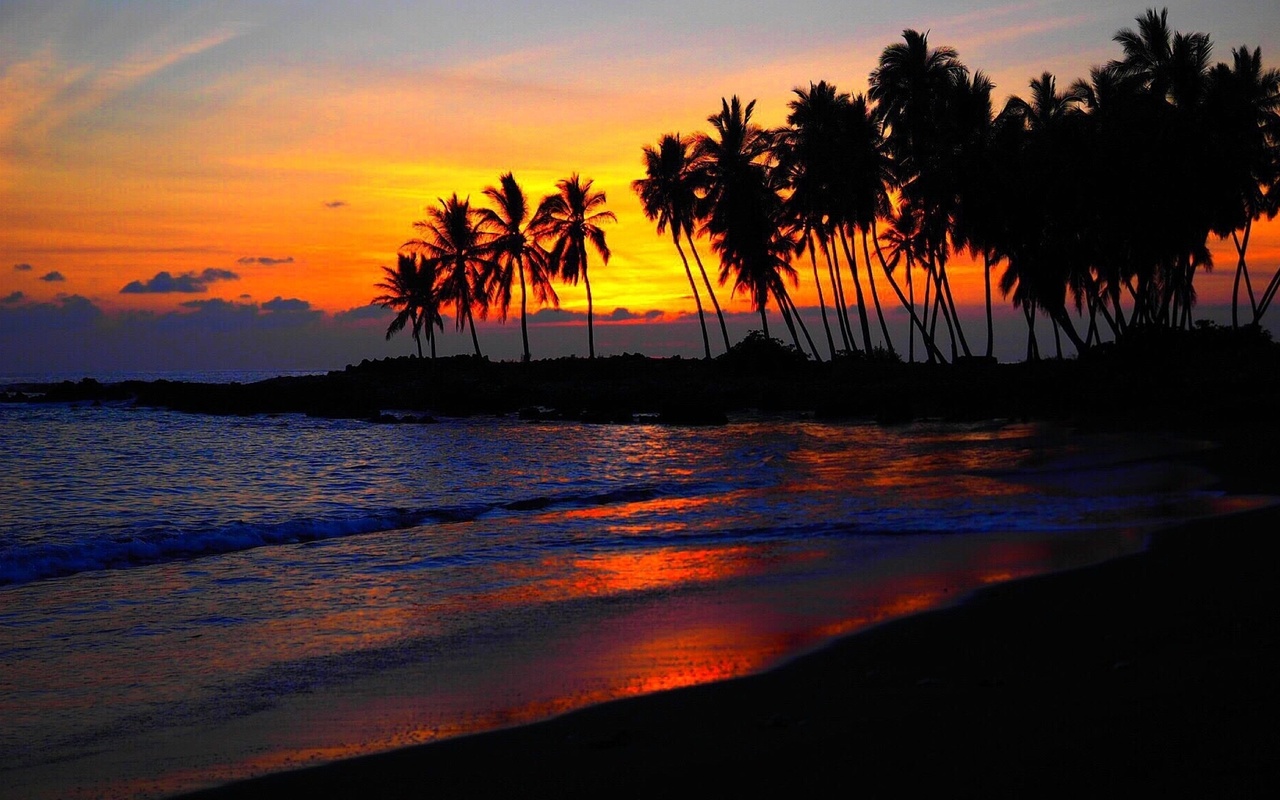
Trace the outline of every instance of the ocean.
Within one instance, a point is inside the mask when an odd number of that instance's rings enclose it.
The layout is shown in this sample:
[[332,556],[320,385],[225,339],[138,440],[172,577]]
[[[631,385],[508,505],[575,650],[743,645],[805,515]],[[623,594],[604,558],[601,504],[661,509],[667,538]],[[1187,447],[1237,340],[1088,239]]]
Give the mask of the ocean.
[[510,417],[443,418],[436,424],[381,425],[300,416],[214,417],[116,405],[0,404],[0,797],[157,797],[253,775],[538,720],[593,703],[761,671],[866,626],[954,601],[990,583],[1088,564],[1136,551],[1152,530],[1176,521],[1227,512],[1247,502],[1215,491],[1211,477],[1181,458],[1205,444],[1156,435],[1087,433],[1028,423],[949,424],[925,422],[893,427],[754,415],[709,428],[526,422]]

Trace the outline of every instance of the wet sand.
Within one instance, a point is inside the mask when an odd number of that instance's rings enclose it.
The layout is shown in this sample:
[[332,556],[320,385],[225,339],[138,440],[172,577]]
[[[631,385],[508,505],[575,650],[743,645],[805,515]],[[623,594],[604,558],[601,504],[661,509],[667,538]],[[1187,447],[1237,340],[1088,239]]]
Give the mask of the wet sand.
[[545,722],[237,783],[191,797],[499,797],[810,796],[846,790],[867,796],[909,796],[932,790],[953,797],[1155,794],[1169,796],[1272,797],[1280,784],[1280,679],[1280,544],[1280,509],[1270,508],[1191,524],[1159,533],[1147,551],[1090,568],[1008,583],[984,590],[961,605],[896,621],[843,640],[766,674],[609,703]]

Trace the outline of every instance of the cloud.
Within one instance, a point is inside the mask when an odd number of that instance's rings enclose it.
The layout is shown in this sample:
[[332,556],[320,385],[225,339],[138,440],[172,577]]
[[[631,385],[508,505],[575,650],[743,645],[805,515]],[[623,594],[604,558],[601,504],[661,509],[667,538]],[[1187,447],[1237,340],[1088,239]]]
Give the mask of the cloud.
[[384,323],[392,317],[392,312],[377,304],[370,304],[335,313],[333,317],[336,322],[349,322],[358,323],[373,320]]
[[554,308],[542,308],[529,315],[529,322],[537,324],[553,324],[582,322],[586,320],[586,314],[582,312],[577,312]]
[[207,285],[220,280],[239,280],[239,275],[228,270],[214,269],[206,269],[202,273],[188,272],[175,276],[167,271],[161,271],[148,281],[132,281],[121,289],[120,293],[134,294],[153,293],[202,293],[207,291]]
[[238,258],[236,263],[248,265],[257,265],[272,266],[282,264],[289,264],[294,263],[294,259],[291,255],[283,258],[277,258],[262,256],[257,257],[249,256]]
[[654,321],[663,317],[665,313],[660,310],[650,310],[643,313],[634,313],[625,308],[619,307],[609,314],[606,319],[619,322],[640,320],[649,321]]
[[338,209],[346,207],[349,205],[346,201],[340,200],[335,200],[331,201],[325,201],[323,204],[324,207],[330,209]]
[[66,279],[64,275],[57,271],[52,271],[40,277],[40,280],[47,282],[64,282]]
[[14,265],[14,271],[31,271],[33,268],[31,264],[27,263],[19,263]]
[[311,307],[309,302],[301,299],[287,299],[277,296],[273,300],[263,303],[261,307],[268,312],[283,312],[281,313],[308,311]]
[[10,294],[0,299],[0,304],[7,305],[15,304],[20,302],[25,298],[25,294],[21,291],[15,291]]

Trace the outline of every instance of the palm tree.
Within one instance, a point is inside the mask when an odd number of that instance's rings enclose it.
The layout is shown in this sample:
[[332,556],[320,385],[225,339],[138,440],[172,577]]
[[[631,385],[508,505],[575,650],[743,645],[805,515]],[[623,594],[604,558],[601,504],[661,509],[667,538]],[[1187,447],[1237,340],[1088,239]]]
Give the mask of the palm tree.
[[761,318],[763,332],[768,336],[766,308],[769,298],[774,297],[796,345],[801,350],[783,276],[795,282],[795,272],[788,262],[796,244],[781,233],[779,223],[782,205],[770,166],[772,136],[751,121],[755,100],[744,106],[736,95],[730,100],[722,99],[722,110],[707,119],[715,130],[715,135],[699,135],[697,145],[702,180],[706,190],[704,201],[705,228],[721,261],[719,280],[723,284],[733,277],[734,291],[747,293]]
[[465,325],[469,326],[476,357],[482,356],[474,323],[473,309],[483,317],[487,315],[489,297],[485,285],[485,275],[499,267],[492,257],[495,234],[486,228],[480,211],[471,207],[469,200],[459,200],[455,192],[449,200],[439,199],[439,206],[427,208],[428,218],[413,223],[414,228],[422,232],[425,237],[407,241],[403,247],[422,256],[438,273],[437,290],[442,301],[454,304],[457,330],[461,331]]
[[1242,47],[1233,50],[1233,65],[1219,64],[1209,73],[1209,86],[1206,96],[1206,115],[1215,139],[1215,150],[1222,157],[1220,203],[1215,206],[1213,232],[1221,238],[1232,237],[1238,257],[1232,292],[1232,325],[1238,327],[1240,288],[1243,279],[1255,325],[1265,310],[1255,297],[1246,262],[1246,254],[1254,221],[1265,215],[1271,220],[1280,210],[1280,89],[1280,70],[1263,68],[1260,49],[1249,50]]
[[559,300],[553,286],[546,253],[537,244],[532,225],[532,213],[522,189],[511,173],[500,175],[499,185],[487,187],[484,192],[496,208],[479,208],[479,218],[485,227],[496,232],[496,237],[490,244],[494,257],[494,266],[485,277],[485,293],[496,300],[500,319],[505,321],[510,306],[513,280],[518,279],[520,290],[521,328],[523,349],[522,360],[528,363],[531,359],[527,328],[527,295],[531,290],[539,306],[550,303],[558,308]]
[[951,335],[952,355],[956,356],[957,338],[966,355],[970,354],[956,312],[946,273],[950,221],[956,208],[958,165],[965,156],[960,145],[967,134],[955,115],[957,91],[963,91],[968,72],[954,49],[948,47],[930,48],[926,35],[910,29],[903,31],[903,41],[886,47],[870,77],[870,97],[877,102],[876,115],[886,130],[886,144],[895,163],[902,197],[911,202],[923,217],[919,228],[925,245],[921,262],[935,286],[934,319],[941,313]]
[[424,264],[421,259],[406,253],[399,253],[396,268],[383,267],[384,280],[374,286],[386,292],[371,301],[398,312],[387,328],[386,339],[409,326],[416,343],[418,357],[422,359],[422,336],[424,327],[431,346],[431,355],[435,357],[434,328],[443,328],[443,323],[439,310],[439,299],[435,291],[435,275],[430,264]]
[[599,255],[603,263],[607,265],[610,253],[601,224],[605,222],[617,222],[614,213],[603,209],[606,199],[605,192],[594,190],[592,179],[583,180],[575,173],[568,178],[557,182],[558,193],[545,197],[540,204],[531,227],[538,239],[552,241],[548,255],[551,271],[565,281],[576,285],[579,279],[585,283],[588,306],[589,358],[594,359],[593,301],[588,272],[588,242]]
[[[692,227],[696,198],[694,174],[691,169],[690,148],[694,140],[675,134],[662,135],[657,147],[645,146],[643,150],[647,177],[632,181],[632,188],[638,195],[647,218],[657,223],[657,232],[660,236],[670,226],[672,240],[684,266],[698,314],[704,346],[705,358],[711,359],[711,352],[706,323],[700,296],[686,255],[680,242],[681,234]],[[726,333],[726,351],[728,346]]]

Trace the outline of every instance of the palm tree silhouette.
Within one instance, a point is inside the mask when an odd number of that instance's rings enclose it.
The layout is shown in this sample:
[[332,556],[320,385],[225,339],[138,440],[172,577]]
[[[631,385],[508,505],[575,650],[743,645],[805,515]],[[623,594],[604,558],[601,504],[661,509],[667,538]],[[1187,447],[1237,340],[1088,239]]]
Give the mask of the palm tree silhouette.
[[475,327],[473,310],[483,317],[487,315],[489,298],[485,284],[485,275],[500,267],[492,258],[494,233],[486,228],[480,211],[471,207],[469,200],[459,200],[455,192],[448,200],[440,199],[439,205],[427,209],[428,217],[413,223],[414,228],[422,232],[425,237],[410,240],[403,245],[408,250],[422,255],[423,261],[438,271],[437,290],[442,300],[454,305],[457,331],[469,326],[476,358],[482,355]]
[[613,211],[602,210],[607,198],[604,192],[595,190],[591,179],[582,180],[576,172],[568,178],[557,182],[558,193],[545,197],[540,204],[531,225],[538,239],[552,241],[548,256],[550,269],[565,281],[576,285],[580,278],[585,284],[588,306],[589,358],[594,359],[593,299],[588,272],[588,242],[607,266],[610,255],[601,223],[617,221]]
[[527,295],[531,290],[538,305],[550,303],[558,308],[559,300],[554,289],[546,252],[537,245],[532,224],[533,214],[522,189],[511,172],[500,175],[498,186],[487,187],[483,192],[496,207],[479,209],[480,223],[496,235],[490,244],[494,266],[485,277],[485,294],[497,302],[500,320],[505,321],[510,306],[513,282],[518,279],[520,291],[521,327],[523,351],[521,360],[528,363],[531,359],[527,328]]
[[958,142],[965,132],[958,131],[954,114],[957,89],[963,91],[968,72],[954,49],[947,47],[930,48],[926,35],[910,29],[903,32],[903,42],[886,46],[870,76],[870,97],[877,102],[876,114],[886,131],[886,142],[897,169],[899,188],[904,199],[909,200],[923,217],[920,228],[925,243],[921,262],[934,286],[934,320],[940,311],[951,335],[952,357],[957,357],[957,339],[966,355],[970,353],[956,314],[945,269],[948,256],[949,221],[955,211],[957,163],[962,159]]
[[1217,64],[1208,75],[1209,86],[1206,95],[1206,117],[1215,139],[1216,149],[1225,162],[1219,176],[1221,180],[1221,202],[1215,206],[1213,232],[1221,238],[1231,237],[1237,253],[1237,266],[1232,287],[1232,326],[1238,328],[1240,291],[1242,279],[1247,293],[1254,324],[1259,322],[1280,283],[1279,269],[1259,298],[1255,297],[1246,259],[1253,223],[1264,215],[1273,220],[1280,208],[1280,69],[1263,69],[1260,48],[1250,51],[1242,46],[1232,51],[1233,64]]
[[808,250],[823,324],[832,359],[837,352],[830,327],[817,262],[815,240],[821,242],[833,295],[833,301],[844,350],[854,351],[839,272],[832,260],[830,241],[835,218],[837,193],[847,177],[840,168],[842,164],[838,129],[840,104],[848,102],[848,94],[837,92],[835,85],[822,81],[806,89],[794,88],[795,98],[789,104],[788,127],[775,133],[774,154],[778,162],[777,171],[791,192],[784,204],[785,217],[799,236],[799,246]]
[[[711,352],[706,323],[700,296],[687,258],[679,238],[692,228],[697,197],[695,187],[696,177],[691,167],[690,149],[694,140],[677,134],[663,134],[657,147],[645,146],[643,152],[647,177],[632,181],[632,188],[638,195],[647,218],[657,223],[657,232],[660,236],[670,227],[672,240],[684,266],[698,314],[706,359],[711,359]],[[726,351],[728,346],[726,333]]]
[[423,358],[422,337],[424,328],[431,347],[431,355],[435,357],[434,328],[443,328],[443,323],[439,310],[439,299],[435,292],[435,275],[429,264],[424,265],[421,259],[410,254],[399,253],[396,268],[383,267],[384,280],[376,284],[375,288],[384,290],[384,294],[374,298],[373,302],[398,312],[387,328],[386,335],[387,340],[408,326],[416,343],[418,357]]
[[722,110],[707,119],[715,130],[715,135],[700,134],[697,146],[700,168],[706,189],[704,225],[721,260],[719,280],[722,284],[734,277],[734,292],[746,292],[760,315],[764,334],[769,335],[766,308],[770,296],[775,298],[797,348],[801,349],[795,327],[796,318],[782,277],[795,281],[797,276],[788,261],[796,245],[780,231],[781,204],[770,168],[772,137],[751,119],[755,104],[754,100],[744,106],[735,95],[731,100],[722,99]]

